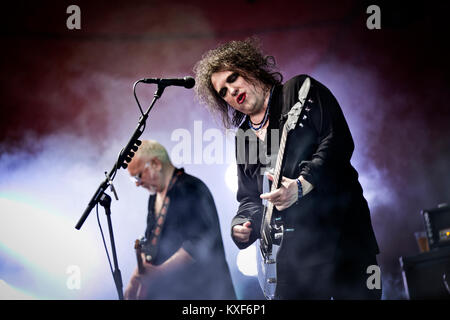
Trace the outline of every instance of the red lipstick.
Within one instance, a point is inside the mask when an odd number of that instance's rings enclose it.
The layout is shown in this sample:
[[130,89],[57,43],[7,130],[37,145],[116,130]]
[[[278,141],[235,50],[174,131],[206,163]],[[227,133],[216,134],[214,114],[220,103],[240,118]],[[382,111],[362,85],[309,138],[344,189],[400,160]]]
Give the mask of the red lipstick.
[[238,104],[242,104],[245,101],[246,95],[244,91],[243,93],[239,94],[237,98],[237,100],[236,98]]

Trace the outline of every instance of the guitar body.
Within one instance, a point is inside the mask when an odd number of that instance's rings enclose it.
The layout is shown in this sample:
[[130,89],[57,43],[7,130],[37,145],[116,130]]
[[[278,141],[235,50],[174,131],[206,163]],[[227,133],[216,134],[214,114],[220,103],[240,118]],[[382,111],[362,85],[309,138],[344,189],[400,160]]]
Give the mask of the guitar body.
[[[277,283],[277,256],[282,245],[284,236],[286,232],[295,231],[292,229],[285,229],[280,218],[272,219],[273,207],[273,203],[263,200],[264,209],[260,232],[260,238],[257,242],[258,251],[257,258],[258,280],[265,297],[270,300],[275,298]],[[288,114],[288,118],[284,126],[279,149],[275,168],[273,174],[273,183],[270,191],[274,191],[280,187],[282,178],[281,174],[284,152],[288,136],[288,132],[295,128],[303,108],[304,103],[309,92],[310,84],[310,79],[306,78],[301,87],[298,94],[299,101],[292,107]],[[267,178],[264,176],[263,189],[264,193],[268,192],[268,185]]]
[[283,235],[283,228],[281,225],[281,232],[277,233],[280,235],[280,240],[279,244],[272,243],[270,250],[265,249],[265,245],[262,239],[257,240],[257,261],[258,279],[264,295],[266,299],[271,300],[275,298],[275,294],[277,285],[277,256],[280,249],[282,245]]

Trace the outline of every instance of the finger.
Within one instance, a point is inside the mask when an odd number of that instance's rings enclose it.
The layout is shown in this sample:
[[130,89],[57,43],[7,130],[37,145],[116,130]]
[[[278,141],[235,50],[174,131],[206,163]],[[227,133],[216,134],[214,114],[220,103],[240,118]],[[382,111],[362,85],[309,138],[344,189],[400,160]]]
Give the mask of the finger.
[[250,232],[248,233],[233,233],[233,237],[242,239],[249,238],[250,236]]
[[251,232],[252,228],[251,227],[251,222],[247,221],[249,222],[244,223],[244,225],[235,225],[233,228],[233,232],[246,233],[247,233]]
[[270,201],[272,201],[278,197],[280,196],[281,190],[282,189],[276,189],[276,190],[266,193],[261,194],[260,197],[262,199],[266,199]]
[[252,229],[250,228],[244,228],[246,229],[240,228],[236,228],[233,230],[233,234],[240,235],[247,235],[251,233]]
[[250,228],[239,226],[240,227],[235,227],[234,230],[235,231],[239,233],[246,233],[246,234],[251,232],[252,228]]
[[266,172],[266,175],[270,181],[273,181],[274,179],[273,175],[269,172]]
[[250,233],[235,233],[234,236],[240,238],[245,239],[243,238],[248,238],[250,235]]
[[235,239],[239,242],[248,242],[249,240],[249,235],[243,236],[245,235],[235,235]]

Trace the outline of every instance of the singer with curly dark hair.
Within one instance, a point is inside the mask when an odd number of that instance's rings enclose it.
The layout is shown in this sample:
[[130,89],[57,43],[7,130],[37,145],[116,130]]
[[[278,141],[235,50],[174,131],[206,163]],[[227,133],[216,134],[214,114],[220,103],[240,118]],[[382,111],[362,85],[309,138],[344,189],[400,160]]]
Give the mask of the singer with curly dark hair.
[[[350,162],[354,147],[353,139],[343,113],[335,97],[323,84],[307,75],[297,75],[283,84],[281,74],[276,71],[274,58],[263,54],[259,44],[254,38],[242,41],[231,41],[207,52],[195,66],[197,96],[212,112],[220,117],[225,128],[238,127],[236,138],[236,154],[238,178],[237,199],[239,203],[238,211],[232,222],[231,235],[238,248],[244,249],[262,237],[262,219],[264,211],[262,200],[266,200],[274,206],[272,219],[281,219],[284,229],[283,241],[276,259],[276,279],[267,279],[276,283],[276,291],[273,297],[279,299],[380,299],[381,288],[370,289],[367,285],[369,266],[377,265],[378,246],[372,226],[369,208],[358,179],[358,173]],[[274,180],[274,174],[265,172],[274,163],[270,159],[277,158],[278,148],[285,142],[279,140],[290,109],[299,102],[299,90],[305,81],[311,84],[298,121],[289,133],[284,151],[284,159],[278,187],[269,192],[263,192],[264,177]]]
[[196,82],[195,91],[200,100],[208,106],[212,112],[220,116],[224,126],[229,128],[238,126],[245,116],[240,110],[232,109],[214,89],[211,81],[211,77],[214,73],[225,70],[236,72],[251,84],[262,83],[268,88],[281,83],[283,78],[281,74],[274,69],[275,63],[273,56],[263,56],[259,48],[259,41],[255,38],[251,38],[241,42],[232,41],[206,53],[202,60],[196,64],[194,71],[196,74]]

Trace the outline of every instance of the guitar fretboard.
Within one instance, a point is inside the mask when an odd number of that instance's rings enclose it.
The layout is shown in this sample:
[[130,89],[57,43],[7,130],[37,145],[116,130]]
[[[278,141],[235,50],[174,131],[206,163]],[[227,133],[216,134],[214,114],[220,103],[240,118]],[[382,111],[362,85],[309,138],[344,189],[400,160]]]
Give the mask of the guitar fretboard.
[[[273,177],[274,178],[272,183],[271,190],[272,191],[276,190],[279,186],[279,183],[281,174],[281,170],[287,138],[288,131],[286,126],[284,126],[280,143],[280,145],[277,157],[275,169]],[[273,209],[273,202],[268,202],[267,208],[263,223],[261,230],[266,230],[264,226],[270,225]]]

